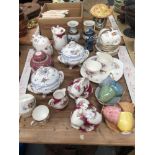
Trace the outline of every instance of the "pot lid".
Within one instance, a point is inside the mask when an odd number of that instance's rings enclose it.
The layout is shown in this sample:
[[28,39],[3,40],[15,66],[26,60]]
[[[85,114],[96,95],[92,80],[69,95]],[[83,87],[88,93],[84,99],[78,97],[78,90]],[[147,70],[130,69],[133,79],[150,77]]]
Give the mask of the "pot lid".
[[38,52],[34,53],[32,60],[33,58],[34,60],[39,62],[45,60],[46,58],[46,54],[43,52]]
[[42,86],[46,86],[53,85],[57,80],[58,82],[59,77],[59,73],[57,69],[53,67],[42,67],[44,66],[41,67],[34,72],[31,77],[31,82],[33,85]]
[[75,43],[77,42],[71,41],[61,50],[61,52],[62,54],[69,57],[74,57],[75,55],[75,57],[79,56],[85,52],[85,51],[84,47],[79,44]]

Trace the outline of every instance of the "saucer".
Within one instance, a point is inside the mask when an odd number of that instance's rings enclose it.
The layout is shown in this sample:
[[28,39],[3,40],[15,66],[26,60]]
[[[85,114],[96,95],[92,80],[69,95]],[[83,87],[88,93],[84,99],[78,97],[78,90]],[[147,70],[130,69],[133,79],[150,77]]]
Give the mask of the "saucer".
[[95,43],[95,48],[100,52],[106,52],[110,54],[112,56],[114,56],[118,54],[119,50],[119,46],[115,49],[114,50],[110,50],[110,53],[108,49],[103,50],[96,44]]
[[[123,64],[119,59],[115,58],[113,58],[113,62],[111,67],[112,69],[106,72],[102,71],[96,74],[89,74],[86,70],[84,66],[84,64],[82,65],[80,72],[82,76],[87,78],[91,81],[95,83],[100,83],[110,75],[113,80],[117,81],[122,77],[123,73]],[[88,60],[97,60],[97,56],[93,56],[89,58],[84,62],[85,63]]]

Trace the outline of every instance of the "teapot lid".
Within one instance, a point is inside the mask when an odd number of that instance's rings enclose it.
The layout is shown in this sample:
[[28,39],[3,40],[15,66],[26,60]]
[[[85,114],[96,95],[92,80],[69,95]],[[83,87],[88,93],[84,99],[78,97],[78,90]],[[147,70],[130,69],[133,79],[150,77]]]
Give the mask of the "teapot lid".
[[57,69],[53,67],[44,67],[42,66],[34,72],[31,77],[31,83],[34,85],[39,85],[41,86],[54,84],[58,79],[59,81],[59,73]]
[[45,52],[40,51],[35,53],[34,52],[33,58],[34,60],[39,62],[45,60],[47,55],[46,54]]
[[72,56],[70,55],[74,56],[72,55],[78,55],[82,53],[84,53],[85,49],[84,51],[84,47],[74,41],[70,41],[61,51],[61,53],[62,53],[67,56]]

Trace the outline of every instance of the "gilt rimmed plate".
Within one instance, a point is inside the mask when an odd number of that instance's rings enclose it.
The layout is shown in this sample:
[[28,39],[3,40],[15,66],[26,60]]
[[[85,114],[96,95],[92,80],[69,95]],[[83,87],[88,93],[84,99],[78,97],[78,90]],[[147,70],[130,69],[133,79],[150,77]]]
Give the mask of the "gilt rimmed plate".
[[[113,62],[111,67],[112,69],[106,72],[102,71],[96,74],[89,74],[86,70],[84,66],[84,64],[82,65],[80,72],[82,76],[87,78],[91,81],[95,83],[100,83],[110,75],[113,80],[117,81],[122,77],[123,73],[123,64],[119,59],[115,58],[113,58]],[[96,60],[97,62],[97,56],[93,56],[89,58],[84,62],[85,63],[88,60]]]

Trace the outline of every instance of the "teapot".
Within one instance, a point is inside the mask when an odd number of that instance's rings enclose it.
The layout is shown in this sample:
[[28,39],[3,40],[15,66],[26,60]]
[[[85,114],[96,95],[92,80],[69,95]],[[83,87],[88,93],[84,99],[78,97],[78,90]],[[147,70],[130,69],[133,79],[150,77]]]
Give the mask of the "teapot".
[[70,83],[67,89],[70,97],[74,99],[75,99],[79,97],[87,98],[93,91],[93,89],[91,85],[90,84],[89,80],[86,78],[80,78],[76,79],[72,82]]
[[52,55],[53,53],[53,48],[51,44],[49,39],[47,37],[37,34],[39,35],[32,35],[32,44],[35,50],[38,51],[42,51],[49,55]]
[[92,131],[100,124],[102,120],[102,116],[97,110],[95,106],[87,100],[81,97],[79,98],[75,101],[76,103],[76,107],[71,116],[71,126],[76,129],[79,129],[85,131]]

